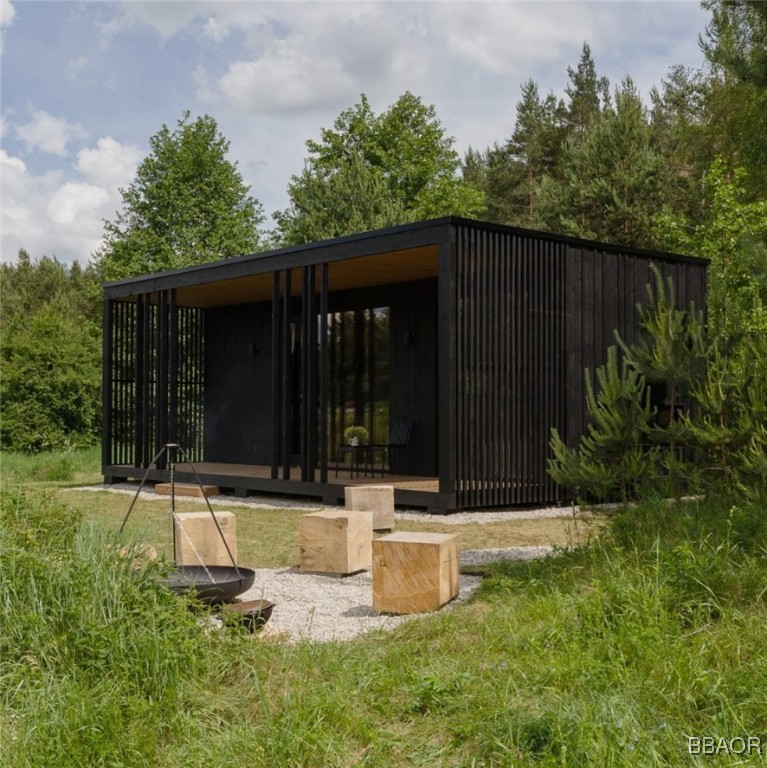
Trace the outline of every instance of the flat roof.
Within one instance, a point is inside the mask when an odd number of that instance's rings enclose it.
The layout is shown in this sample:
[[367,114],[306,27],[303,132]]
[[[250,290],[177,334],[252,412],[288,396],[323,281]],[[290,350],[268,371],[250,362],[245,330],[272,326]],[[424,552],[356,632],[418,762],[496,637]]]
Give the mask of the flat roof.
[[328,263],[329,292],[421,280],[438,276],[439,246],[449,244],[452,230],[459,227],[548,241],[612,253],[635,255],[662,261],[691,262],[706,266],[708,259],[616,245],[451,216],[263,252],[110,282],[103,286],[105,298],[131,301],[135,296],[175,288],[178,305],[205,308],[271,300],[272,293],[272,272],[291,269],[293,295],[300,295],[302,288],[302,269],[307,266]]

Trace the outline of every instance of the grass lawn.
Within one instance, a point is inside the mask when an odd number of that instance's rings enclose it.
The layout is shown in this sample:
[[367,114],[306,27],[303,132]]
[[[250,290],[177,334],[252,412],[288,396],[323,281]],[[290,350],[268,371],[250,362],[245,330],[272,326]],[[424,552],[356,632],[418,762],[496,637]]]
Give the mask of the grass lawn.
[[[0,764],[14,768],[45,766],[396,766],[722,766],[767,764],[767,523],[762,509],[729,499],[679,504],[649,503],[618,513],[590,544],[538,562],[498,565],[469,604],[344,643],[268,642],[230,627],[215,633],[179,599],[155,587],[152,563],[136,572],[107,545],[131,501],[129,496],[50,489],[45,500],[36,489],[25,496],[5,489],[0,520]],[[298,511],[237,510],[239,545],[245,565],[294,564]],[[450,526],[468,547],[571,542],[594,533],[593,526],[541,519],[533,527],[519,524]],[[135,532],[143,541],[168,527],[166,499],[138,506]],[[717,738],[718,754],[689,754],[690,738]]]
[[[550,519],[516,520],[490,523],[457,525],[437,522],[402,520],[397,522],[396,530],[439,532],[458,534],[460,549],[475,549],[546,545],[565,547],[582,543],[597,532],[605,520],[601,517],[584,516],[575,520],[571,517]],[[298,520],[305,510],[283,509],[276,510],[229,506],[225,503],[213,502],[214,511],[228,509],[236,514],[239,565],[246,567],[276,567],[292,565],[298,563]],[[112,531],[118,530],[132,501],[132,496],[104,491],[81,491],[69,488],[55,493],[59,500],[83,513],[86,519],[105,526]],[[172,528],[170,520],[170,499],[138,500],[124,530],[168,553],[172,553]],[[176,512],[201,511],[208,509],[204,503],[176,497]]]

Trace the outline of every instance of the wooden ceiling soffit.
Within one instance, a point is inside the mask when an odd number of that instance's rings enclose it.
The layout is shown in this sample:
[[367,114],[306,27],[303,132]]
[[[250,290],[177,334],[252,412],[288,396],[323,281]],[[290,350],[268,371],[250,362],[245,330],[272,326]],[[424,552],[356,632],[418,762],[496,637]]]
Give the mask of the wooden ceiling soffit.
[[[358,258],[352,258],[332,262],[329,266],[329,291],[333,292],[391,284],[411,282],[437,276],[438,248],[436,244],[417,248],[394,251]],[[272,300],[272,272],[184,287],[177,288],[177,303],[181,306],[208,308],[258,302]],[[291,269],[292,291],[293,296],[301,295],[303,268]]]

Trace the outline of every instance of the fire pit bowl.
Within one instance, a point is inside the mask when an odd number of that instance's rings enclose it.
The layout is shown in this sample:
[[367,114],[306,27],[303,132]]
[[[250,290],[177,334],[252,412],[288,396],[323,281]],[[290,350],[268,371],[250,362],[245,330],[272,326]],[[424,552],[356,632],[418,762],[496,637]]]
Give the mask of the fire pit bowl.
[[267,600],[261,599],[255,600],[237,602],[224,606],[222,614],[239,617],[243,623],[251,633],[258,631],[268,622],[275,604]]
[[174,567],[168,575],[161,582],[172,591],[179,594],[192,591],[199,600],[210,605],[230,602],[237,596],[248,590],[252,586],[255,579],[255,570],[241,567],[225,566],[182,565]]

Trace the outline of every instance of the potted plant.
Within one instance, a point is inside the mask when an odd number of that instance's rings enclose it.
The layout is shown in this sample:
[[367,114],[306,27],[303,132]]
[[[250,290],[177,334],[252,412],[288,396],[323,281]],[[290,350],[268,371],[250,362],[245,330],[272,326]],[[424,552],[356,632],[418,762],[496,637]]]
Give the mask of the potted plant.
[[357,446],[367,443],[369,436],[367,429],[363,426],[359,425],[353,425],[348,427],[344,431],[344,439],[345,443],[351,446]]

